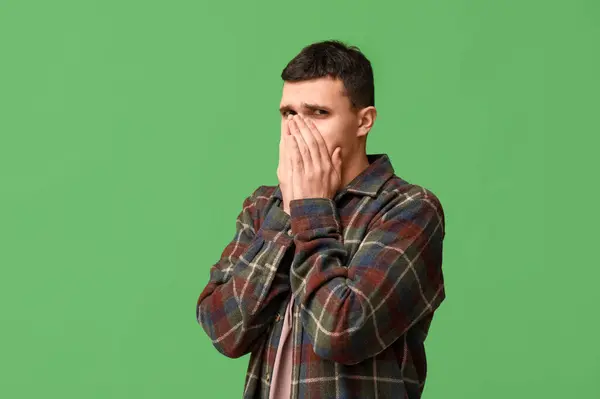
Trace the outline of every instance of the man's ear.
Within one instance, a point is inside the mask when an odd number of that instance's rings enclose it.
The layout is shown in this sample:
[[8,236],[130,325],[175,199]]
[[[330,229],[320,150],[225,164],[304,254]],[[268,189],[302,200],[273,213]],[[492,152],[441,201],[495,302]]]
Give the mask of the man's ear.
[[373,106],[369,106],[362,109],[358,112],[358,124],[357,137],[366,136],[371,129],[376,119],[377,115],[377,109]]

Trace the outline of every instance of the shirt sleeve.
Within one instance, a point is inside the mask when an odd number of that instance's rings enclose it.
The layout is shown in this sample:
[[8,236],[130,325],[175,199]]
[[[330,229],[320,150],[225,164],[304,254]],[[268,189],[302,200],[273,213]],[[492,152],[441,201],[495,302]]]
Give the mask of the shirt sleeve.
[[334,202],[326,197],[290,201],[293,234],[295,234],[296,250],[290,273],[291,284],[294,297],[300,304],[301,321],[317,356],[345,364],[356,364],[381,352],[423,318],[434,312],[445,297],[442,269],[442,251],[444,232],[444,217],[441,205],[435,196],[424,191],[417,191],[411,195],[398,195],[389,206],[389,210],[373,222],[352,258],[345,264],[348,254],[344,245],[339,218]]
[[290,290],[289,273],[289,261],[286,270],[281,261],[294,239],[287,233],[291,222],[289,215],[276,206],[272,207],[259,227],[259,212],[255,203],[261,192],[261,186],[245,199],[241,211],[237,217],[235,236],[222,252],[219,261],[210,267],[210,279],[197,300],[196,313],[197,320],[211,339],[217,350],[228,357],[237,358],[251,351],[254,342],[266,329],[273,319],[280,304]]

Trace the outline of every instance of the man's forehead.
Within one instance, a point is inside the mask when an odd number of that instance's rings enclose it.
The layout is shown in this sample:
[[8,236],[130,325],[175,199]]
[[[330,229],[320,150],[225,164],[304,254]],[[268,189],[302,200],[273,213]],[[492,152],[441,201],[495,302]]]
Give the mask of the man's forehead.
[[321,105],[328,107],[333,107],[340,104],[340,101],[344,95],[343,86],[336,80],[322,78],[320,79],[296,82],[284,82],[280,106],[302,107],[306,104]]

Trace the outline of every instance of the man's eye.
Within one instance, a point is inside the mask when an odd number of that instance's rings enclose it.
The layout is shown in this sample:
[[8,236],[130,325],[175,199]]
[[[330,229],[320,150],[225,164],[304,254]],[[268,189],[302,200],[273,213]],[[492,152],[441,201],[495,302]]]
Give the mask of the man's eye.
[[320,110],[318,109],[314,111],[317,113],[321,113],[319,114],[323,115],[327,114],[327,111],[323,110]]

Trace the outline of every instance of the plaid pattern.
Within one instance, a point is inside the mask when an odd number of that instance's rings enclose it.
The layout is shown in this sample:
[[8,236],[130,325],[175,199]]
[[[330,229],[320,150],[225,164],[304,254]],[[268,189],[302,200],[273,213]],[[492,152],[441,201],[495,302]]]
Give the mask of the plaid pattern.
[[211,267],[209,281],[197,300],[197,319],[219,352],[234,359],[251,352],[243,398],[268,398],[271,375],[287,302],[294,296],[292,338],[293,348],[292,398],[421,398],[427,370],[424,344],[434,312],[445,298],[442,268],[442,252],[445,224],[441,203],[431,191],[407,182],[396,175],[387,154],[368,154],[370,165],[331,200],[324,198],[297,199],[290,202],[291,217],[283,212],[280,186],[261,186],[244,200],[242,210],[237,218],[235,236],[223,251],[219,261]]

